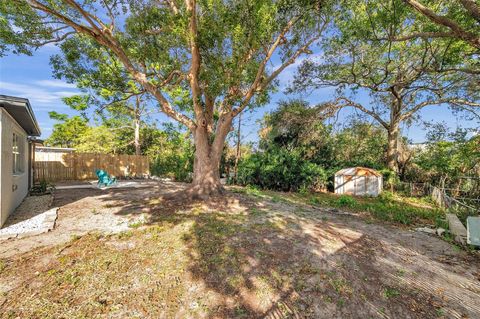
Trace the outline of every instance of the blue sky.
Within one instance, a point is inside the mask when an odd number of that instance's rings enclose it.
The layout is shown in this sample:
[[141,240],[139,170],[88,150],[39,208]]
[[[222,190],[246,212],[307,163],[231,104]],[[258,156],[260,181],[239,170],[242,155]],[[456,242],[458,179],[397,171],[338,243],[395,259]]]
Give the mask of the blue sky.
[[[76,114],[61,102],[61,98],[80,93],[73,85],[53,78],[51,68],[49,64],[49,57],[59,49],[52,45],[37,50],[32,56],[19,56],[11,54],[0,59],[0,94],[24,97],[29,99],[42,131],[42,138],[46,138],[51,134],[54,121],[48,118],[48,112],[54,110],[60,113]],[[243,140],[248,141],[256,141],[258,137],[257,133],[259,128],[257,121],[267,112],[274,110],[277,105],[278,101],[293,97],[280,92],[272,95],[270,103],[266,106],[247,113],[243,116]],[[467,122],[454,116],[446,107],[432,106],[424,109],[421,113],[423,120],[439,122],[444,121],[452,128],[459,126],[476,127],[478,123]],[[420,123],[415,123],[409,127],[405,126],[402,129],[404,135],[414,142],[423,142],[425,138],[424,126]],[[334,89],[321,89],[301,97],[314,104],[331,99],[334,94]],[[292,79],[297,65],[295,64],[285,70],[280,76],[280,86],[285,88]],[[353,109],[346,109],[340,113],[336,123],[342,123],[348,115],[354,113]],[[368,95],[358,95],[358,102],[368,104]],[[169,121],[164,115],[155,115],[158,122]]]

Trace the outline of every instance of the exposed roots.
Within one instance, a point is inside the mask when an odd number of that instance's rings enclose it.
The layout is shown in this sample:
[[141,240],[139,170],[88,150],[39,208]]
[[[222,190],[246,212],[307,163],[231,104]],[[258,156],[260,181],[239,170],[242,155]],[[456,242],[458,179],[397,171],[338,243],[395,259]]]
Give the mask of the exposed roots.
[[187,188],[185,190],[181,190],[176,192],[165,195],[163,199],[169,200],[173,200],[192,201],[196,200],[205,201],[211,199],[212,197],[216,197],[221,196],[226,194],[225,188],[220,184],[212,184],[192,184]]

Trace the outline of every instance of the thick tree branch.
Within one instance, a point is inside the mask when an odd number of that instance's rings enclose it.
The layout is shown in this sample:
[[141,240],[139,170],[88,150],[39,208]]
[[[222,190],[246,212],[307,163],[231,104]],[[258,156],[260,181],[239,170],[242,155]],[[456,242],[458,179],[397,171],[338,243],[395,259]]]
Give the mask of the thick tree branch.
[[[163,112],[172,118],[192,129],[195,127],[195,122],[185,115],[176,111],[162,93],[158,89],[158,87],[149,82],[145,73],[138,70],[130,60],[126,53],[118,42],[113,36],[110,29],[106,28],[99,28],[93,20],[98,20],[98,18],[87,12],[72,0],[65,0],[66,3],[83,16],[90,23],[91,27],[84,26],[74,21],[63,14],[51,8],[46,6],[37,0],[27,0],[27,3],[33,8],[58,19],[71,27],[78,33],[88,36],[104,47],[111,50],[122,63],[135,81],[141,85],[157,99]],[[106,25],[100,22],[100,25],[104,26]]]
[[[407,4],[421,14],[425,16],[433,22],[438,25],[444,26],[450,29],[456,38],[462,39],[480,50],[480,37],[473,33],[464,29],[458,24],[452,20],[444,16],[438,15],[432,10],[426,7],[417,1],[415,0],[402,0]],[[472,2],[470,1],[463,1],[466,2]]]
[[382,119],[379,114],[378,114],[373,111],[368,109],[361,104],[353,101],[345,97],[340,97],[335,100],[333,104],[339,109],[350,106],[355,108],[369,115],[379,122],[382,126],[388,130],[389,126],[389,124]]
[[451,38],[456,36],[457,35],[453,32],[417,32],[412,34],[396,36],[384,37],[377,38],[379,39],[377,40],[386,40],[398,42],[406,41],[419,38],[425,39],[436,38]]
[[418,104],[411,109],[407,112],[406,112],[401,116],[401,120],[404,120],[409,118],[414,114],[423,108],[430,105],[449,104],[455,105],[457,106],[461,106],[480,107],[480,103],[478,103],[462,99],[454,98],[441,98],[443,99],[429,100],[428,100]]
[[478,22],[480,22],[480,9],[479,5],[472,0],[459,0],[460,2],[463,6],[472,16]]
[[190,84],[192,96],[194,110],[198,124],[207,127],[207,121],[205,118],[202,106],[201,95],[201,89],[199,83],[199,77],[201,61],[199,46],[197,42],[198,38],[196,11],[196,0],[185,0],[187,11],[190,15],[189,24],[189,40],[191,55],[191,62],[190,71],[188,76]]

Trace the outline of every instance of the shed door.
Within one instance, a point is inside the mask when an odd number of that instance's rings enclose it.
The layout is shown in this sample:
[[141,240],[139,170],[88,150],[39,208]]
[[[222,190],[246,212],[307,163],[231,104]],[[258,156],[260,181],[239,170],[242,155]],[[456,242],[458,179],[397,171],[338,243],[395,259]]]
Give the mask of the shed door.
[[355,183],[355,195],[365,195],[366,191],[366,184],[367,178],[364,176],[356,176]]
[[367,187],[367,191],[368,195],[370,195],[374,196],[378,195],[378,186],[379,188],[378,182],[379,182],[377,177],[375,176],[370,176],[368,179]]
[[355,190],[354,187],[354,183],[353,176],[345,175],[344,177],[343,175],[344,181],[344,194],[346,194],[353,195]]

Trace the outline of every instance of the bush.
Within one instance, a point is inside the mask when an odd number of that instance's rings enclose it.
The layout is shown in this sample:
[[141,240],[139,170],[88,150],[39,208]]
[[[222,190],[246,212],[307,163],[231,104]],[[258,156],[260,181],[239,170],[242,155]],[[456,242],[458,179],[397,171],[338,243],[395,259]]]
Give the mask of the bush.
[[305,192],[305,189],[314,190],[325,186],[327,182],[327,176],[323,168],[302,158],[298,152],[275,147],[269,149],[264,152],[252,154],[239,164],[238,178],[238,182],[243,185],[255,185],[264,189],[271,189],[283,191],[297,191],[301,189]]
[[186,182],[190,182],[193,169],[193,162],[192,157],[188,154],[177,152],[179,153],[173,153],[168,154],[162,154],[158,156],[151,162],[150,169],[151,174],[156,176],[167,177],[172,179],[176,181]]
[[394,200],[394,196],[392,192],[388,191],[383,191],[378,197],[378,198],[381,202],[386,203],[393,202]]
[[336,202],[338,206],[343,207],[347,207],[352,208],[356,206],[357,204],[356,200],[352,197],[347,195],[341,195],[337,200]]
[[384,169],[379,172],[383,175],[383,181],[384,187],[392,188],[396,186],[395,185],[399,183],[399,178],[397,174],[393,171],[388,169]]

